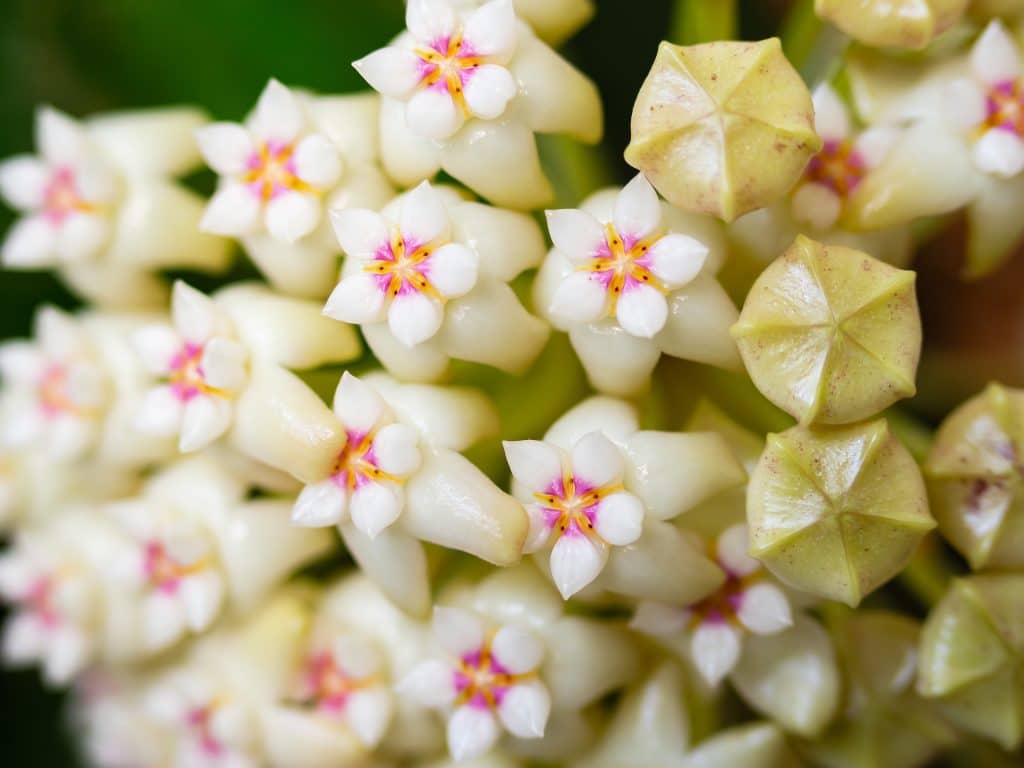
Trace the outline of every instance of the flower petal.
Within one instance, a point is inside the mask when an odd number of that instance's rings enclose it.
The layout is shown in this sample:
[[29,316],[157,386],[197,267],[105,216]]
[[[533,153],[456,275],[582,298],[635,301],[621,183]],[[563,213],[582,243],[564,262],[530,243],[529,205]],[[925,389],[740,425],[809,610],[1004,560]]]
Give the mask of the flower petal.
[[762,635],[774,634],[792,626],[793,621],[791,606],[786,596],[780,588],[770,583],[759,583],[743,591],[737,616],[742,624],[754,633]]
[[252,130],[257,136],[265,141],[273,141],[290,143],[298,136],[304,125],[305,118],[301,105],[293,92],[275,79],[271,79],[261,94],[253,117]]
[[570,261],[576,263],[584,263],[595,258],[607,249],[605,227],[591,215],[583,211],[575,209],[559,209],[545,211],[549,233],[555,247]]
[[293,156],[297,177],[321,190],[330,189],[338,180],[342,171],[342,161],[338,148],[323,134],[313,134],[303,138],[297,145]]
[[500,665],[510,673],[516,675],[524,674],[537,669],[543,660],[545,649],[543,644],[535,634],[525,629],[511,625],[507,625],[498,630],[492,641],[491,648],[494,656]]
[[182,580],[180,587],[181,599],[184,606],[186,620],[192,631],[200,632],[208,628],[218,614],[224,598],[224,585],[220,576],[208,568]]
[[719,564],[731,574],[737,577],[743,577],[751,574],[760,569],[761,565],[758,561],[747,554],[749,547],[749,539],[747,526],[741,523],[729,527],[719,535],[716,544],[716,556]]
[[552,528],[549,524],[544,508],[538,504],[525,504],[524,508],[528,516],[529,526],[522,548],[523,554],[531,554],[542,548],[547,542],[550,537]]
[[88,142],[84,129],[77,121],[60,111],[47,105],[38,110],[36,120],[36,144],[40,154],[50,166],[77,165],[86,153]]
[[962,77],[954,80],[946,87],[941,106],[943,115],[955,126],[965,133],[970,132],[986,120],[988,107],[986,89],[975,80],[969,77]]
[[608,296],[605,286],[588,271],[573,271],[559,283],[548,308],[548,312],[559,321],[569,324],[578,324],[594,322],[602,317],[606,312]]
[[389,46],[377,50],[354,62],[353,66],[373,89],[386,96],[405,100],[422,79],[421,59],[411,51],[393,46]]
[[551,493],[556,489],[561,487],[563,470],[563,456],[557,448],[543,441],[531,440],[503,441],[503,447],[512,474],[530,493]]
[[792,196],[791,211],[793,216],[799,223],[807,225],[818,231],[825,231],[832,228],[838,220],[842,210],[842,199],[830,188],[822,184],[811,182],[800,185]]
[[8,386],[30,387],[35,385],[40,377],[45,373],[48,363],[47,356],[43,354],[37,345],[29,342],[11,341],[0,344],[0,375],[3,379],[3,383]]
[[197,129],[195,135],[199,150],[207,164],[219,174],[226,175],[240,174],[245,171],[256,150],[249,131],[239,124],[227,122],[218,122]]
[[240,343],[221,337],[217,337],[210,340],[205,346],[201,360],[204,381],[213,388],[231,391],[236,391],[242,388],[247,378],[246,363],[248,355],[246,349]]
[[297,498],[291,514],[291,524],[303,527],[323,527],[337,524],[342,520],[346,508],[347,494],[333,479],[329,478],[318,482],[305,486]]
[[464,26],[464,39],[471,47],[475,55],[486,56],[505,64],[515,51],[518,24],[512,0],[491,0],[472,13],[467,19]]
[[497,742],[499,731],[495,717],[490,710],[478,708],[467,704],[457,708],[449,719],[447,727],[447,741],[450,754],[456,762],[477,758],[488,752]]
[[984,83],[990,85],[1016,79],[1020,74],[1021,66],[1016,46],[1000,21],[992,20],[971,49],[970,58],[971,68],[976,77]]
[[179,450],[186,453],[195,451],[205,447],[223,435],[230,426],[233,415],[232,403],[226,399],[218,396],[196,395],[185,405],[181,426],[181,434],[179,442]]
[[454,657],[460,659],[465,655],[479,651],[484,644],[484,626],[480,619],[473,613],[461,609],[438,605],[433,610],[432,626],[434,634],[443,649]]
[[422,459],[418,445],[418,432],[408,425],[396,423],[383,427],[377,434],[373,442],[373,451],[378,467],[389,474],[401,477],[406,477],[416,471],[420,466]]
[[875,168],[881,165],[901,135],[900,129],[893,126],[879,126],[863,131],[854,142],[854,149],[862,158],[868,168]]
[[349,514],[354,525],[371,539],[375,539],[378,534],[397,520],[401,513],[404,505],[404,494],[401,488],[391,482],[368,482],[356,489],[351,498]]
[[46,448],[49,455],[58,460],[67,460],[81,457],[89,447],[96,434],[96,426],[92,420],[69,414],[62,414],[50,420],[49,429],[49,438]]
[[372,260],[377,251],[389,243],[389,232],[388,224],[381,215],[371,210],[359,208],[331,210],[331,221],[336,236],[343,250],[348,256],[362,260]]
[[357,690],[348,697],[345,707],[345,720],[364,746],[374,748],[382,739],[390,722],[393,710],[393,700],[389,691],[379,686],[374,686]]
[[172,314],[175,328],[185,340],[198,344],[206,343],[217,332],[220,322],[219,309],[213,300],[181,280],[174,283],[172,294]]
[[393,299],[387,313],[389,329],[398,341],[407,347],[413,347],[433,337],[441,327],[444,315],[442,305],[436,300],[418,291],[414,290],[399,295]]
[[709,251],[708,247],[693,237],[673,233],[660,238],[651,246],[645,257],[645,261],[649,261],[649,270],[670,289],[681,287],[694,279],[703,267]]
[[132,347],[145,369],[150,373],[158,375],[165,375],[170,371],[173,358],[178,354],[182,345],[182,341],[174,329],[168,325],[160,324],[153,324],[142,327],[133,333],[131,339]]
[[516,737],[526,739],[543,738],[551,708],[551,700],[547,688],[538,680],[514,685],[507,690],[498,708],[498,715],[505,728]]
[[660,226],[662,215],[661,205],[657,193],[641,172],[635,176],[620,192],[616,199],[613,217],[614,225],[620,237],[641,239],[651,234]]
[[518,93],[518,85],[507,68],[494,64],[484,64],[469,71],[464,87],[463,93],[467,107],[472,114],[483,119],[496,119],[504,113],[509,102]]
[[421,706],[432,707],[443,707],[454,701],[456,696],[454,681],[454,670],[447,664],[438,660],[428,660],[419,664],[397,684],[397,692],[408,697]]
[[253,233],[258,229],[261,206],[260,199],[244,184],[233,181],[223,183],[209,201],[198,226],[201,231],[220,235],[237,237]]
[[642,601],[638,605],[633,617],[628,624],[631,628],[644,633],[656,636],[671,636],[684,630],[691,615],[689,611],[678,606],[652,601]]
[[50,176],[48,169],[38,158],[30,155],[19,155],[0,163],[0,195],[13,207],[19,210],[32,210],[42,206],[46,189]]
[[20,613],[11,618],[4,628],[3,639],[3,656],[8,663],[21,664],[37,659],[46,646],[47,630],[32,614]]
[[975,142],[972,155],[976,166],[984,172],[1005,178],[1009,178],[1018,175],[1024,168],[1024,142],[1018,136],[1011,132],[995,128],[987,131]]
[[319,223],[322,212],[322,202],[316,195],[293,191],[288,191],[274,197],[267,205],[265,215],[266,226],[269,233],[280,241],[294,243],[314,230]]
[[550,553],[550,568],[553,581],[564,599],[568,599],[577,592],[591,583],[603,569],[608,557],[607,547],[590,539],[576,528],[572,526],[559,537]]
[[184,633],[186,626],[186,620],[183,606],[176,598],[162,592],[156,592],[147,596],[143,603],[143,631],[147,647],[152,650],[159,650],[166,647],[178,639]]
[[28,216],[17,220],[9,230],[3,244],[1,254],[4,265],[20,268],[31,268],[47,266],[54,262],[57,233],[54,227],[42,216]]
[[848,137],[851,129],[848,111],[845,105],[833,88],[824,82],[814,90],[812,97],[814,109],[815,130],[825,141],[839,141]]
[[85,634],[75,627],[66,626],[57,628],[51,635],[44,665],[44,676],[50,684],[65,685],[84,668],[90,656],[90,644]]
[[668,307],[664,296],[652,286],[642,284],[629,287],[621,294],[616,306],[616,318],[620,326],[631,335],[642,338],[651,338],[663,328],[668,318]]
[[446,239],[450,233],[450,221],[448,211],[439,192],[428,183],[424,181],[404,195],[401,200],[401,209],[399,217],[399,227],[407,247],[418,247],[439,239]]
[[645,509],[640,499],[633,494],[625,491],[621,491],[610,495],[601,500],[597,508],[594,524],[596,530],[603,540],[612,545],[621,546],[632,544],[638,540],[642,532]]
[[142,433],[159,437],[167,437],[178,433],[181,428],[184,407],[182,402],[169,386],[161,385],[148,390],[144,396],[135,416],[133,424],[135,429]]
[[385,292],[374,278],[366,272],[357,272],[342,279],[331,293],[323,309],[324,315],[346,323],[359,324],[380,322],[384,318],[385,300]]
[[408,127],[412,132],[429,139],[440,140],[447,139],[457,132],[464,122],[464,117],[456,105],[447,88],[430,87],[418,89],[406,104],[406,120]]
[[84,261],[96,255],[110,236],[109,220],[104,216],[98,214],[75,212],[66,217],[57,228],[55,247],[58,257],[67,264]]
[[724,621],[704,621],[696,628],[691,639],[690,649],[693,661],[701,675],[709,685],[716,686],[737,664],[741,650],[741,640],[739,632]]
[[381,655],[373,644],[365,640],[362,636],[353,634],[343,634],[335,636],[332,640],[330,647],[335,661],[348,677],[358,679],[367,678],[377,673],[382,665]]
[[446,298],[454,298],[467,294],[475,285],[478,278],[479,258],[475,252],[466,246],[456,243],[449,243],[434,251],[426,262],[428,270],[425,274],[435,288]]
[[455,31],[456,21],[452,7],[447,0],[409,0],[406,11],[406,26],[410,33],[421,43],[431,44],[451,35]]
[[571,451],[571,466],[578,493],[583,492],[583,484],[588,489],[601,487],[621,481],[624,470],[624,462],[621,451],[609,438],[599,431],[594,431],[586,434],[576,442]]
[[373,387],[346,371],[342,376],[334,398],[333,409],[347,431],[363,435],[372,430],[387,413],[387,406],[381,397]]

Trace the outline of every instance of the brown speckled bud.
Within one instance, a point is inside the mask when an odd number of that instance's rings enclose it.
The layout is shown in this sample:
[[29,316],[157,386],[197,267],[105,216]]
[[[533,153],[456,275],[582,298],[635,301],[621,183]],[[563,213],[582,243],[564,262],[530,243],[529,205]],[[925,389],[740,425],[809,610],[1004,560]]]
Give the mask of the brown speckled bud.
[[914,49],[923,48],[938,35],[951,27],[961,18],[970,0],[815,0],[815,11],[820,17],[833,23],[844,32],[860,42],[873,47],[892,47]]
[[894,268],[859,251],[841,246],[827,246],[802,236],[766,269],[751,288],[732,333],[753,383],[770,400],[803,423],[842,424],[869,418],[901,398],[915,394],[915,376],[921,348],[921,324],[914,287],[915,272]]
[[1024,568],[1024,395],[1024,391],[991,384],[986,390],[957,408],[941,425],[924,466],[931,504],[941,533],[969,562],[973,569],[995,567]]
[[978,575],[955,581],[941,601],[934,607],[925,624],[922,636],[918,689],[923,696],[938,699],[945,714],[956,724],[969,731],[994,740],[1007,750],[1018,748],[1024,739],[1024,593],[1024,574]]
[[764,207],[783,197],[799,178],[809,160],[822,146],[814,127],[814,112],[809,90],[783,54],[778,38],[757,42],[712,42],[683,48],[663,41],[651,70],[638,95],[631,118],[631,142],[624,155],[628,163],[641,171],[667,200],[681,209],[717,216],[728,222],[748,211]]
[[769,435],[767,446],[751,478],[747,498],[747,515],[751,545],[750,552],[781,580],[795,588],[852,605],[903,569],[923,535],[936,525],[929,514],[923,479],[910,453],[892,436],[884,419],[847,426],[812,429],[795,427],[780,434]]

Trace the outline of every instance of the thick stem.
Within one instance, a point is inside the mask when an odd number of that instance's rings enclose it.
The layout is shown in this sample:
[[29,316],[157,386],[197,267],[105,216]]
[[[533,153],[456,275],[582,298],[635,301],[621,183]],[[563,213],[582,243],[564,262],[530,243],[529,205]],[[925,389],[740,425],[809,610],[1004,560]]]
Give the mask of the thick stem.
[[669,40],[674,43],[686,45],[723,40],[735,40],[738,35],[738,12],[736,0],[676,0],[670,22]]

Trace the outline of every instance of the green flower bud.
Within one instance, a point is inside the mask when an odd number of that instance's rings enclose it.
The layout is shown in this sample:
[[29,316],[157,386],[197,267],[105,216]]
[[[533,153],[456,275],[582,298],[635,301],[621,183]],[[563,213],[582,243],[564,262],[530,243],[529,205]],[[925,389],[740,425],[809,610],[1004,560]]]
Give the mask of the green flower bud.
[[815,429],[795,427],[780,434],[769,435],[767,446],[750,480],[747,499],[747,516],[751,540],[751,555],[762,561],[769,570],[787,584],[810,593],[854,605],[904,567],[921,537],[936,524],[929,514],[923,479],[910,453],[893,437],[884,419],[847,426]]
[[782,53],[778,38],[755,42],[716,42],[684,47],[662,42],[653,66],[634,103],[631,124],[631,142],[624,155],[628,163],[641,171],[669,202],[685,210],[714,215],[729,222],[743,213],[769,205],[784,196],[798,179],[810,157],[820,150],[822,142],[814,131],[814,111],[807,87]]
[[818,16],[831,22],[853,38],[869,46],[917,49],[924,47],[938,35],[953,26],[962,16],[968,5],[968,0],[864,0],[855,3],[850,0],[815,0],[815,10]]
[[731,329],[753,383],[768,399],[803,423],[842,424],[869,418],[899,399],[915,394],[915,376],[921,348],[921,325],[914,288],[915,272],[894,268],[859,251],[840,246],[827,246],[800,235],[791,247],[765,269],[748,294],[738,322]]
[[995,574],[975,576],[955,581],[945,596],[934,608],[926,621],[922,635],[918,690],[924,696],[938,699],[944,712],[953,722],[967,730],[994,740],[1007,750],[1014,749],[1024,741],[1024,668],[1021,663],[1024,646],[1024,574]]
[[957,408],[941,425],[924,466],[930,500],[941,533],[968,561],[973,569],[1024,566],[1024,495],[1021,482],[1024,477],[1024,391],[991,384],[986,390]]
[[884,766],[888,768],[915,768],[928,762],[940,748],[954,742],[955,734],[932,703],[920,698],[914,689],[920,628],[915,621],[893,613],[880,612],[850,614],[834,634],[845,672],[846,697],[841,716],[820,739],[802,744],[802,751],[824,768],[839,768]]

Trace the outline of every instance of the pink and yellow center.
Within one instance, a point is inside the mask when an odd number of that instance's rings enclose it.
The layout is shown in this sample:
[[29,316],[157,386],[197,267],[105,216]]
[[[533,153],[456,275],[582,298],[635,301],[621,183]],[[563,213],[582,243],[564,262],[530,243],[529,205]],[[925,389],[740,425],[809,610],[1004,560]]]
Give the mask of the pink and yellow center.
[[184,578],[200,572],[207,567],[207,562],[202,560],[189,564],[183,564],[170,555],[163,543],[158,541],[150,541],[145,544],[143,567],[144,574],[151,585],[160,592],[171,593],[176,592]]
[[205,705],[196,707],[188,711],[185,718],[187,726],[193,737],[199,744],[203,752],[208,756],[215,757],[222,755],[226,748],[214,735],[212,727],[212,720],[216,712],[222,705],[217,699]]
[[429,280],[430,264],[429,260],[432,254],[440,244],[436,243],[421,244],[405,239],[397,230],[388,242],[381,246],[374,255],[374,259],[364,266],[364,270],[375,276],[378,287],[387,297],[392,298],[411,291],[422,292],[443,303],[445,299]]
[[689,608],[691,614],[690,629],[703,622],[719,623],[725,622],[741,630],[746,629],[737,616],[742,605],[746,591],[756,584],[764,580],[765,576],[760,569],[743,576],[733,571],[718,557],[713,547],[708,553],[710,559],[716,560],[726,575],[726,580],[718,590]]
[[209,395],[224,395],[222,391],[206,384],[202,364],[204,345],[186,342],[170,361],[168,383],[172,391],[179,400],[186,402],[200,394]]
[[465,100],[464,90],[467,81],[475,69],[485,62],[485,57],[477,56],[460,32],[448,37],[443,37],[423,48],[416,48],[415,53],[420,57],[421,86],[447,90],[464,115],[468,116],[470,112]]
[[329,714],[336,715],[342,712],[350,696],[355,692],[373,685],[376,681],[372,678],[355,679],[346,675],[330,652],[325,651],[314,654],[309,660],[303,678],[302,685],[301,702]]
[[624,291],[642,285],[648,285],[663,293],[667,293],[667,289],[650,270],[651,263],[649,253],[651,248],[661,236],[657,234],[642,238],[622,236],[610,222],[606,227],[605,242],[596,257],[578,268],[582,271],[591,272],[593,277],[602,284],[610,297],[608,315],[614,317],[618,300]]
[[70,168],[61,168],[55,171],[44,191],[44,198],[43,208],[44,216],[53,224],[59,224],[68,216],[74,213],[88,213],[97,210],[94,206],[83,199],[78,190],[74,173]]
[[55,579],[49,576],[44,576],[35,580],[29,588],[24,598],[24,605],[29,612],[46,627],[52,628],[60,623],[61,617],[54,600]]
[[374,430],[364,433],[349,430],[347,434],[347,443],[339,454],[331,470],[331,477],[338,486],[345,489],[350,493],[370,482],[388,481],[401,484],[401,479],[384,471],[378,466],[373,444],[376,434]]
[[603,498],[622,489],[622,485],[594,486],[564,470],[562,476],[557,480],[543,493],[534,493],[543,508],[548,529],[557,530],[557,536],[584,534],[598,536],[595,528],[598,505]]
[[999,129],[1013,133],[1024,138],[1024,91],[1021,80],[1007,80],[992,86],[987,95],[985,120],[978,126],[977,133],[982,134],[991,129]]
[[494,709],[500,705],[508,689],[512,686],[536,676],[536,671],[517,675],[510,672],[495,658],[491,648],[492,638],[488,638],[480,649],[466,654],[459,661],[458,667],[454,672],[454,684],[456,692],[456,707],[465,704],[478,709]]
[[48,367],[44,372],[38,384],[38,398],[39,406],[45,415],[52,418],[62,414],[69,414],[83,417],[88,415],[88,410],[75,402],[69,392],[69,373],[65,366],[55,364]]
[[845,198],[855,190],[862,180],[867,170],[866,162],[848,138],[841,140],[826,140],[821,151],[810,160],[804,174],[805,181],[820,184],[828,188],[841,198]]
[[268,202],[284,192],[293,191],[309,194],[314,194],[318,191],[298,177],[294,158],[294,146],[288,143],[271,141],[262,143],[257,151],[252,154],[247,163],[247,169],[241,180],[249,186],[252,193],[264,202]]

